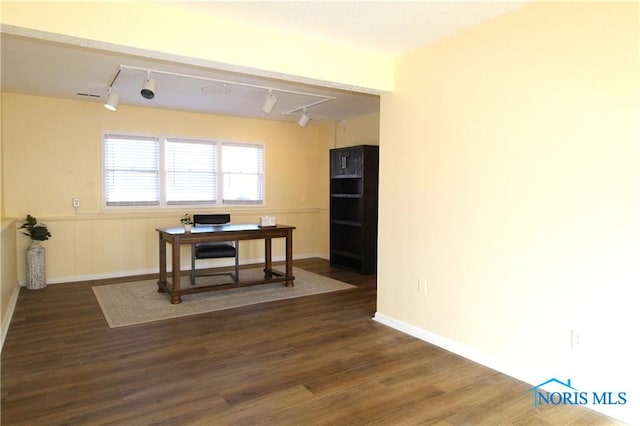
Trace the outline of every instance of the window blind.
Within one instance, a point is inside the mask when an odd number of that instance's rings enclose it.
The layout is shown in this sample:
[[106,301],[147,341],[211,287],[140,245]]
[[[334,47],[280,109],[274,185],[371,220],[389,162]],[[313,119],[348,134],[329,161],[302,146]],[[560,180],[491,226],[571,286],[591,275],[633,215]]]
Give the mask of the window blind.
[[222,177],[223,181],[222,190],[222,202],[230,204],[261,204],[264,200],[264,150],[262,145],[227,143],[223,143],[221,156],[222,158]]
[[104,139],[104,179],[105,201],[107,206],[159,205],[160,201],[159,188],[159,138],[150,137],[124,136],[107,134]]
[[106,207],[194,205],[207,206],[224,203],[229,204],[260,204],[264,202],[264,148],[263,144],[241,143],[225,143],[207,140],[114,134],[105,134],[103,142],[103,170],[104,202]]
[[217,199],[217,147],[215,143],[204,141],[188,141],[176,139],[167,139],[165,156],[166,158],[167,186],[166,190],[167,204],[190,204],[215,203]]

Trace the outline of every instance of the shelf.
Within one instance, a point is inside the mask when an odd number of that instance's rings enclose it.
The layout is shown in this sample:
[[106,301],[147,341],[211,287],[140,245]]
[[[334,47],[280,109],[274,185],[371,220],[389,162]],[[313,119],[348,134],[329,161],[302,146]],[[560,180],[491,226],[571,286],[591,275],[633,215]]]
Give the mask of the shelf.
[[362,198],[362,195],[360,194],[331,194],[332,197],[337,198]]
[[330,265],[337,267],[345,267],[351,269],[361,270],[363,267],[363,261],[362,257],[354,253],[342,251],[331,251],[330,260]]
[[351,174],[337,175],[331,176],[331,179],[352,179],[356,178],[358,179],[362,178],[362,173],[359,173],[355,174]]
[[341,225],[359,227],[363,224],[359,221],[348,220],[340,219],[334,219],[330,220],[331,224]]
[[332,178],[331,181],[330,190],[331,194],[341,194],[362,195],[362,180],[359,178],[355,179],[351,178],[343,178]]
[[363,218],[362,203],[362,197],[332,197],[330,203],[330,218],[332,222],[341,221],[347,224],[361,223]]
[[331,250],[331,254],[351,259],[360,260],[362,256],[356,253],[340,250]]

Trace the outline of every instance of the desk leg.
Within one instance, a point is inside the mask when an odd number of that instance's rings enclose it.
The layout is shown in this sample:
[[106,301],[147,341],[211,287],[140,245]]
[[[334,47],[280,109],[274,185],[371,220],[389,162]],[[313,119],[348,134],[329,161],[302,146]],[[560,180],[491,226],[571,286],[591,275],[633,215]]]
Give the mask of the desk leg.
[[181,303],[181,291],[180,256],[180,249],[181,245],[179,240],[175,239],[172,245],[172,279],[171,302],[173,304],[177,304]]
[[[289,230],[287,234],[286,241],[286,277],[293,277],[292,253],[292,230]],[[293,279],[285,281],[285,287],[293,287],[294,285]]]
[[157,285],[158,283],[158,292],[164,293],[167,291],[163,288],[166,288],[167,284],[166,256],[166,241],[162,237],[161,233],[159,236],[159,275]]
[[265,260],[264,277],[269,278],[273,277],[272,264],[272,243],[271,238],[265,238]]

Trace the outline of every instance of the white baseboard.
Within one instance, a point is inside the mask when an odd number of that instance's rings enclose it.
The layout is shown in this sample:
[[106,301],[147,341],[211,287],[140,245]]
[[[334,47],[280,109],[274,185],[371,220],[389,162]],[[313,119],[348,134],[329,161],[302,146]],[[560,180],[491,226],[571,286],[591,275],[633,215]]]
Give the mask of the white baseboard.
[[535,386],[535,382],[545,375],[543,374],[517,371],[517,369],[496,360],[473,348],[431,332],[422,329],[402,321],[393,318],[377,312],[373,319],[378,322],[385,325],[451,352],[477,363],[515,378]]
[[[489,368],[509,376],[532,386],[537,386],[542,378],[547,378],[548,372],[544,371],[530,371],[524,372],[497,360],[473,348],[452,340],[380,313],[376,311],[373,320],[419,339]],[[631,418],[626,418],[625,415],[607,408],[606,406],[585,405],[584,407],[591,410],[630,424],[634,424]]]
[[2,319],[2,326],[0,332],[0,352],[1,352],[9,329],[10,323],[14,313],[17,302],[20,289],[20,286],[16,283],[12,292],[8,306],[4,316]]
[[[47,278],[46,283],[48,285],[85,281],[90,281],[113,278],[118,278],[130,276],[145,275],[147,274],[158,273],[158,269],[143,269],[141,270],[117,271],[117,272],[101,274],[90,274],[69,276],[65,277]],[[24,288],[26,284],[24,281],[20,281],[19,285]]]
[[[124,271],[119,271],[102,274],[94,274],[78,275],[63,277],[59,277],[47,279],[47,285],[54,284],[96,280],[134,276],[152,274],[158,274],[158,268],[144,269]],[[199,267],[205,268],[216,267],[229,267],[234,265],[233,259],[225,259],[221,260],[199,261]],[[294,260],[318,257],[318,258],[329,259],[326,254],[309,253],[307,254],[298,254],[293,256]],[[242,259],[241,265],[259,264],[264,263],[264,258],[258,258],[254,259]],[[285,261],[285,256],[274,256],[272,261],[277,262]],[[19,282],[20,287],[25,287],[25,282],[23,281]]]

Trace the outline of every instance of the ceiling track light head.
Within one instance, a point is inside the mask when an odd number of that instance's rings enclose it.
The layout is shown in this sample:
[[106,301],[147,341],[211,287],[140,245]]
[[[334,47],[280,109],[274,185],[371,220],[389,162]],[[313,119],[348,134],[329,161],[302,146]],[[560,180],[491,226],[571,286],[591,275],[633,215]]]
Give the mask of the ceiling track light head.
[[104,106],[107,110],[112,111],[116,111],[119,104],[120,97],[118,93],[114,92],[112,92],[110,88],[107,100]]
[[145,98],[146,99],[154,99],[157,86],[156,80],[149,78],[149,74],[147,78],[143,84],[141,91],[141,96]]
[[273,96],[272,89],[269,89],[269,92],[267,96],[263,105],[263,111],[268,114],[270,114],[278,100],[274,94]]
[[303,111],[303,113],[298,121],[298,125],[303,128],[306,127],[306,126],[310,120],[306,113],[306,108],[304,108]]

